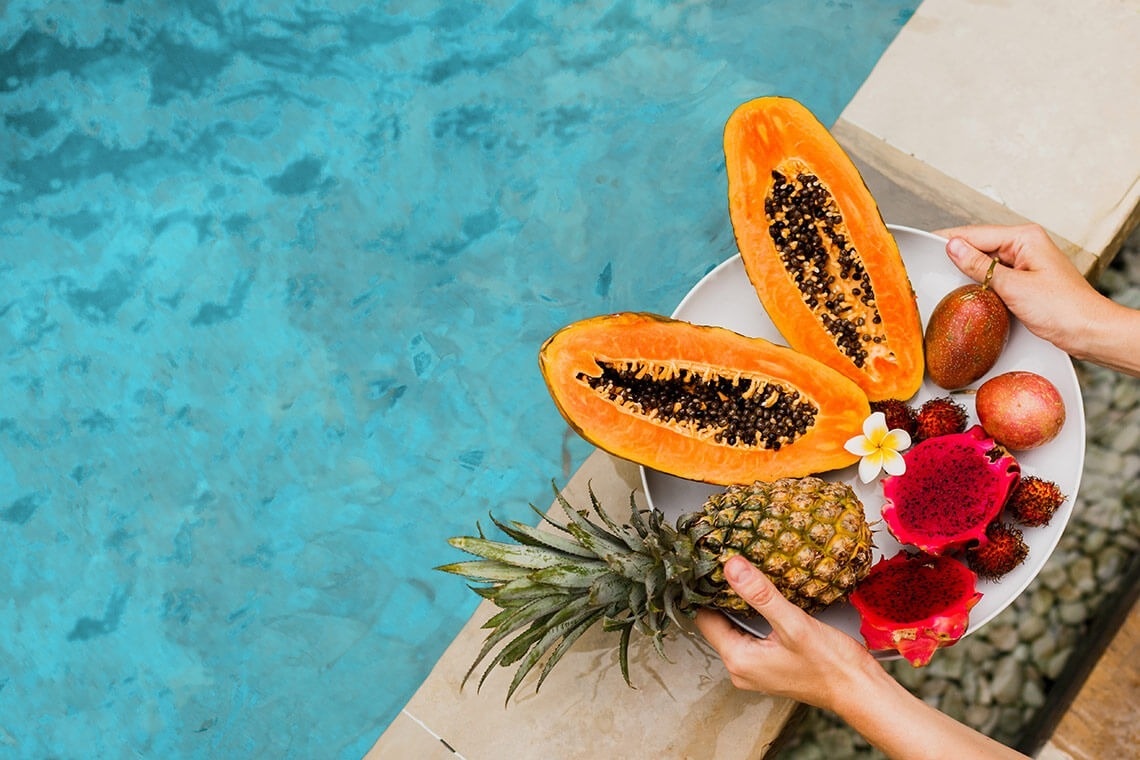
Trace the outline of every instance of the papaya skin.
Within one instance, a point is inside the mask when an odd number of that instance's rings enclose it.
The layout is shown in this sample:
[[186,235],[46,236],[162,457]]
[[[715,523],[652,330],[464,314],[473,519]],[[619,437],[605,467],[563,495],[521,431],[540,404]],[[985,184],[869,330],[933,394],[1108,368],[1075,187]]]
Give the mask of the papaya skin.
[[[727,121],[724,136],[730,218],[748,276],[773,323],[791,347],[817,359],[858,383],[872,401],[911,398],[921,385],[924,374],[923,332],[916,299],[900,252],[858,170],[836,140],[805,106],[787,97],[762,97],[740,105]],[[765,208],[774,186],[773,171],[789,175],[804,171],[818,178],[842,220],[837,224],[856,253],[873,289],[882,342],[871,345],[866,359],[856,361],[837,344],[837,337],[826,328],[823,317],[807,305],[793,274],[786,267],[772,237],[773,222]],[[849,284],[837,279],[830,289]],[[832,311],[827,318],[843,316]]]
[[[539,353],[540,368],[555,405],[571,427],[585,440],[616,456],[677,477],[719,485],[805,476],[852,465],[858,459],[844,449],[844,443],[859,432],[870,410],[866,395],[856,384],[834,370],[797,351],[757,338],[747,337],[721,327],[701,326],[652,314],[625,312],[585,319],[562,328],[544,343]],[[612,362],[672,364],[727,377],[759,378],[795,390],[817,411],[808,431],[776,450],[757,446],[723,443],[651,416],[628,404],[619,404],[592,388],[587,379],[601,376],[601,363]]]

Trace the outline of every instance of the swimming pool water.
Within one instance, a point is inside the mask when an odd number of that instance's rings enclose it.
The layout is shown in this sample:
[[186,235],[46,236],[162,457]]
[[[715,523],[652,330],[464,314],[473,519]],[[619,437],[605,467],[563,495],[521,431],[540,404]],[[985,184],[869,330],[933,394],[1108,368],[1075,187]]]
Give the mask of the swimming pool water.
[[564,426],[545,393],[535,360],[538,346],[555,329],[578,318],[624,309],[668,312],[702,274],[735,251],[725,205],[721,127],[735,104],[772,92],[796,97],[833,122],[918,1],[396,2],[12,2],[0,15],[0,331],[4,351],[0,446],[0,751],[17,756],[360,757],[395,716],[477,604],[462,582],[431,569],[458,556],[444,541],[495,515],[532,521],[527,502],[549,505],[551,478],[563,483],[590,450]]

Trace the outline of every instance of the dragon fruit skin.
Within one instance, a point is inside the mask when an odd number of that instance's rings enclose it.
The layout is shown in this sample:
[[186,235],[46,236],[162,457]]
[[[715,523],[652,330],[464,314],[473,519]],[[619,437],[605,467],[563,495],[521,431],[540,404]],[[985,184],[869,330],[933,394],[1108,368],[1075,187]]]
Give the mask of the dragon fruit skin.
[[870,650],[896,650],[915,667],[926,666],[938,648],[953,645],[964,635],[968,627],[970,611],[983,596],[976,589],[977,576],[961,562],[949,557],[924,554],[910,554],[904,551],[889,559],[880,559],[848,598],[861,616],[860,632]]
[[942,554],[956,551],[973,542],[984,546],[986,526],[999,514],[1020,478],[1020,465],[1010,453],[986,435],[980,426],[976,425],[963,433],[940,436],[922,441],[904,454],[906,468],[903,474],[884,478],[882,482],[885,501],[881,515],[892,535],[902,544],[910,544],[929,554]]

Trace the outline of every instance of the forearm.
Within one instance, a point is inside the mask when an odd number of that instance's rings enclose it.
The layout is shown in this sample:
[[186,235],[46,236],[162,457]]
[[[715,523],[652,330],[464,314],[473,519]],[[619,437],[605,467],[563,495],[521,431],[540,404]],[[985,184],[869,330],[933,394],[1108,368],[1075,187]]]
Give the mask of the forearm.
[[833,708],[847,723],[892,760],[983,760],[1025,760],[1025,756],[1007,747],[942,713],[909,693],[875,662],[863,672],[850,674],[855,683],[844,689]]
[[1089,314],[1083,330],[1071,337],[1071,346],[1061,346],[1076,358],[1094,363],[1135,376],[1140,376],[1140,310],[1131,309],[1106,298]]

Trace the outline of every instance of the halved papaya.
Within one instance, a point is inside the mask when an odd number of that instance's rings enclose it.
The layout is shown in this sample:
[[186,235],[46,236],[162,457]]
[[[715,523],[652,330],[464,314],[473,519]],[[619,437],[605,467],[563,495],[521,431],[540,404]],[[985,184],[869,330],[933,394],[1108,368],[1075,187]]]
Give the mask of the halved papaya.
[[923,333],[915,296],[901,254],[856,166],[826,128],[801,103],[785,97],[763,97],[739,105],[727,122],[724,135],[730,217],[745,269],[769,317],[791,347],[808,354],[854,380],[872,400],[910,398],[920,387],[924,374]]
[[867,396],[852,380],[806,355],[759,338],[747,337],[724,328],[697,325],[652,314],[627,312],[584,319],[562,328],[544,343],[538,356],[542,373],[554,402],[571,427],[587,441],[619,457],[678,477],[721,485],[803,476],[851,465],[857,458],[844,449],[844,443],[859,432],[870,411]]

